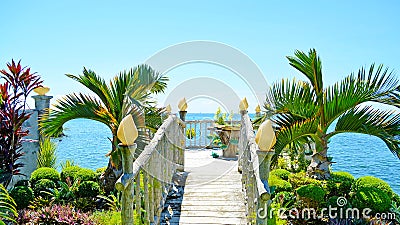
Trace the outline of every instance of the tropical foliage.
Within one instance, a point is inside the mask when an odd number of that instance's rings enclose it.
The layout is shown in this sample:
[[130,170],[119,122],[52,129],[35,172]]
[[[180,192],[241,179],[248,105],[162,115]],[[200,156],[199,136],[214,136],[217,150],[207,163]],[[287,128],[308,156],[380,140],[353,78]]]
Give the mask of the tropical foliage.
[[[398,198],[396,194],[390,194],[379,187],[392,188],[385,182],[375,177],[361,177],[356,180],[351,174],[342,171],[334,172],[332,178],[327,180],[317,180],[312,178],[306,177],[304,172],[295,173],[280,169],[271,171],[269,182],[271,193],[271,209],[275,208],[280,210],[272,210],[269,212],[274,212],[272,219],[268,219],[268,224],[291,224],[295,225],[310,224],[398,224],[394,222],[394,214],[385,218],[385,219],[373,216],[378,212],[397,212],[398,208],[396,200]],[[345,212],[349,209],[358,209],[354,215],[350,217],[344,215],[332,216],[326,209],[337,209],[337,212]],[[368,208],[369,212],[362,216],[362,211]],[[282,175],[282,177],[276,176],[277,175]],[[361,182],[364,185],[360,186]],[[307,210],[314,209],[311,211]]]
[[43,167],[56,168],[57,166],[56,167],[57,158],[55,153],[56,151],[57,145],[48,138],[45,137],[40,141],[39,148],[37,163],[37,168]]
[[[79,93],[74,93],[67,95],[55,105],[55,109],[50,111],[48,118],[41,122],[41,129],[43,133],[49,136],[54,136],[59,135],[62,131],[63,124],[73,119],[80,118],[84,118],[94,120],[102,123],[108,126],[112,134],[112,149],[109,154],[111,158],[108,168],[105,172],[104,176],[104,184],[107,191],[112,191],[118,173],[112,169],[118,168],[120,157],[117,148],[119,141],[117,137],[117,130],[120,122],[126,115],[131,114],[139,131],[139,135],[137,141],[139,152],[143,149],[148,139],[147,130],[156,129],[161,125],[161,116],[153,105],[154,101],[151,97],[152,94],[156,94],[165,91],[167,78],[160,75],[150,67],[146,65],[141,65],[126,71],[122,71],[111,80],[108,84],[92,70],[83,69],[83,75],[76,76],[76,75],[67,74],[68,77],[77,81],[90,90],[95,96]],[[145,119],[146,113],[148,113],[150,123],[146,124]],[[155,127],[145,126],[150,124]]]
[[[329,168],[331,161],[328,155],[328,145],[330,137],[345,132],[352,132],[373,135],[384,141],[390,151],[400,159],[400,142],[399,138],[400,128],[400,114],[395,111],[374,108],[369,102],[375,102],[399,107],[399,82],[392,72],[380,65],[376,67],[373,63],[368,69],[362,67],[357,74],[352,73],[347,77],[331,86],[325,87],[323,82],[322,69],[322,63],[315,49],[311,49],[307,54],[297,50],[294,57],[287,57],[291,65],[307,78],[307,81],[291,80],[284,80],[273,84],[268,93],[269,99],[274,99],[274,105],[265,104],[264,108],[267,110],[267,114],[273,113],[272,120],[276,123],[277,135],[277,141],[275,147],[276,154],[273,160],[277,162],[277,157],[288,146],[299,149],[310,143],[315,144],[311,163],[308,168],[308,175],[314,178],[325,179],[330,177]],[[334,126],[333,131],[327,131],[330,126]]]
[[5,220],[15,222],[15,218],[18,216],[15,202],[3,185],[0,184],[0,221]]
[[21,148],[22,138],[28,135],[28,130],[23,128],[22,124],[30,118],[30,113],[25,110],[27,106],[26,101],[28,96],[32,90],[40,86],[42,82],[38,74],[34,73],[31,73],[30,68],[24,67],[21,66],[20,61],[16,64],[13,59],[12,62],[7,64],[8,71],[6,70],[0,70],[1,77],[5,82],[0,85],[0,182],[7,187],[13,175],[20,175],[20,168],[24,165],[16,161],[22,156]]

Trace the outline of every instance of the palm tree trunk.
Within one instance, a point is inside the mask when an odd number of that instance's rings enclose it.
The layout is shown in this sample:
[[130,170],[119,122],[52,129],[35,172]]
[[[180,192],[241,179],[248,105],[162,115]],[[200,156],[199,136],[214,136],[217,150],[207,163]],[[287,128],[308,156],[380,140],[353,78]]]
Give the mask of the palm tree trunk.
[[326,135],[321,135],[320,140],[319,140],[321,144],[316,144],[316,150],[314,150],[314,154],[312,156],[311,162],[307,169],[307,173],[308,177],[309,177],[320,180],[325,180],[330,178],[331,177],[330,172],[330,166],[333,162],[330,162],[328,157],[327,155],[328,149],[328,145],[327,147],[328,142],[326,139]]
[[111,157],[110,157],[108,165],[106,169],[100,178],[100,183],[101,183],[103,188],[106,193],[109,193],[114,190],[115,186],[115,184],[118,179],[122,174],[122,170],[120,165],[119,164],[116,168],[114,165],[112,162],[112,161]]
[[[113,136],[112,150],[109,157],[109,161],[106,169],[100,178],[100,183],[106,193],[109,193],[115,189],[115,184],[118,179],[122,174],[122,167],[120,162],[122,161],[121,155],[117,151],[118,139],[117,141],[116,130],[114,135]],[[112,157],[111,153],[117,153],[113,155]],[[114,156],[114,160],[113,159]]]

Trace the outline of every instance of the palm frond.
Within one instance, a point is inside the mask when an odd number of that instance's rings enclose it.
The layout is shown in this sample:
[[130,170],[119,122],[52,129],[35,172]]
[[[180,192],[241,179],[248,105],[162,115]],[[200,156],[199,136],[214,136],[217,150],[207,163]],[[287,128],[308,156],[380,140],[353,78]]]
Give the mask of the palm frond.
[[130,97],[133,103],[140,105],[141,102],[148,101],[149,97],[152,93],[156,94],[164,91],[167,85],[166,82],[168,78],[162,76],[151,68],[150,66],[146,65],[139,65],[138,67],[127,72],[129,75],[134,77],[129,85],[126,95]]
[[15,223],[16,221],[15,219],[18,215],[16,207],[16,204],[14,200],[9,194],[5,187],[1,184],[0,185],[0,218],[8,220]]
[[109,94],[109,89],[107,86],[106,82],[101,77],[97,76],[95,72],[91,70],[87,70],[85,67],[83,70],[83,75],[76,76],[71,74],[66,74],[66,76],[73,79],[77,81],[86,87],[90,90],[101,100],[104,105],[107,105],[113,102]]
[[307,120],[296,122],[288,126],[282,126],[276,133],[276,143],[274,147],[275,151],[275,156],[273,157],[273,161],[276,161],[278,156],[284,149],[288,145],[295,142],[299,141],[304,143],[308,142],[310,138],[314,138],[318,127],[318,121],[315,119],[307,119]]
[[73,119],[80,118],[84,118],[93,120],[98,121],[107,125],[111,129],[115,126],[117,122],[112,114],[110,114],[100,101],[94,98],[80,93],[75,95],[75,93],[67,95],[62,99],[58,100],[57,104],[55,105],[55,109],[49,110],[49,117],[44,117],[40,122],[40,129],[45,135],[50,137],[54,136],[58,136],[62,131],[62,126],[67,122]]
[[135,78],[128,73],[122,72],[117,75],[116,75],[112,81],[110,81],[109,89],[109,93],[111,97],[112,104],[110,104],[106,106],[110,114],[114,115],[116,121],[120,121],[127,115],[124,110],[125,107],[127,107],[132,104],[127,98],[126,95],[127,90],[131,81],[131,80]]
[[[267,113],[289,113],[297,117],[303,118],[303,119],[312,117],[317,113],[318,109],[316,102],[316,97],[314,91],[308,83],[302,81],[298,81],[294,79],[290,81],[282,79],[282,81],[274,83],[267,93],[269,99],[273,99],[275,105],[272,107],[266,104],[264,107]],[[298,107],[301,105],[303,107]],[[273,112],[270,111],[273,110]]]
[[287,59],[289,60],[289,64],[298,70],[302,73],[307,77],[314,88],[316,92],[317,95],[320,95],[323,91],[324,90],[322,77],[322,64],[318,55],[315,49],[310,49],[308,55],[305,53],[301,51],[296,50],[294,54],[295,54],[295,57],[288,56]]
[[339,118],[334,131],[328,134],[327,137],[328,138],[340,133],[349,132],[365,134],[372,135],[377,137],[384,141],[387,146],[392,153],[400,159],[400,114],[394,111],[374,109],[370,106],[366,107],[357,107],[349,110],[341,116]]

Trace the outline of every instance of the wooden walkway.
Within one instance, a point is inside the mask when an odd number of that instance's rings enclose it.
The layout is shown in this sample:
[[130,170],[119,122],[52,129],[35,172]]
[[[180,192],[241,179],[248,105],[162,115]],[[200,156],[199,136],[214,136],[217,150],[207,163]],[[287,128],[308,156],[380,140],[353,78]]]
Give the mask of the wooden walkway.
[[[211,156],[212,150],[185,150],[185,123],[174,115],[169,116],[155,134],[152,140],[134,162],[130,157],[135,149],[133,146],[122,146],[121,150],[124,156],[123,169],[124,173],[116,183],[116,189],[122,192],[122,225],[132,225],[138,220],[146,221],[146,224],[192,225],[197,224],[266,224],[266,218],[256,217],[258,211],[262,209],[268,202],[270,194],[266,183],[269,173],[270,161],[274,151],[260,151],[258,146],[255,142],[254,128],[246,111],[242,111],[240,138],[238,144],[239,162],[242,174],[238,173],[238,161],[219,158],[214,160]],[[133,209],[136,210],[137,218],[133,218]],[[147,213],[140,213],[143,208]],[[144,191],[139,190],[143,185]],[[220,150],[217,154],[222,155]]]
[[185,170],[188,174],[184,191],[179,224],[183,225],[203,224],[246,224],[244,197],[242,190],[241,176],[238,172],[237,161],[220,159],[212,159],[210,150],[202,150],[196,151],[190,150],[185,152]]

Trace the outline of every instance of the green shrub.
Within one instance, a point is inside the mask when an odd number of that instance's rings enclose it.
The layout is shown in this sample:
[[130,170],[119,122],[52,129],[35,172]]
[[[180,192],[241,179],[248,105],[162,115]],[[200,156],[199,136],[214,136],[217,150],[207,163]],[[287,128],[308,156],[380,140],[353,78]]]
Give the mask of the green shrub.
[[324,184],[324,189],[330,197],[331,196],[347,196],[351,190],[352,182],[346,180],[340,183],[337,183],[333,180],[327,180],[325,186]]
[[322,186],[323,182],[312,178],[307,177],[306,173],[304,172],[301,172],[297,173],[292,173],[288,176],[288,180],[293,187],[293,188],[297,188],[305,185],[312,184],[318,185]]
[[338,193],[339,185],[341,185],[337,183],[332,180],[327,180],[326,185],[325,184],[324,189],[329,196],[336,196],[340,195]]
[[296,192],[300,197],[310,199],[318,202],[322,202],[326,193],[325,192],[321,186],[313,184],[309,184],[300,187],[296,189]]
[[281,192],[284,191],[291,191],[293,190],[292,185],[288,182],[276,176],[271,175],[269,178],[268,183],[271,188],[275,187],[274,192],[275,193]]
[[339,184],[338,191],[338,195],[340,196],[344,196],[348,195],[351,189],[352,183],[354,182],[347,181],[343,181],[343,182]]
[[102,168],[97,168],[95,172],[97,174],[97,178],[98,177],[102,174],[104,173],[107,168],[108,167],[100,167]]
[[372,187],[363,187],[359,189],[353,197],[352,202],[353,206],[359,209],[362,209],[369,208],[375,213],[384,212],[388,212],[391,206],[391,200],[387,193],[385,191],[378,188]]
[[95,224],[104,225],[117,225],[122,224],[121,217],[121,212],[111,211],[97,211],[95,212],[94,212],[91,218],[92,218]]
[[81,197],[85,198],[83,197],[93,198],[100,194],[100,188],[99,184],[93,181],[84,181],[78,186],[77,195],[77,196]]
[[79,167],[80,166],[71,166],[64,168],[61,173],[61,179],[64,181],[66,181],[69,176],[70,181],[73,182],[78,179],[81,181],[96,181],[98,176],[93,170],[88,169]]
[[274,169],[276,170],[272,170],[270,173],[270,175],[279,177],[280,178],[284,180],[288,180],[288,177],[291,173],[288,171],[284,169]]
[[288,169],[288,163],[284,157],[278,157],[278,161],[277,166],[276,168],[283,169]]
[[346,181],[353,182],[355,180],[354,176],[347,172],[342,171],[339,171],[331,173],[331,180],[333,180],[335,182],[340,183]]
[[381,179],[371,176],[365,176],[359,178],[353,183],[352,187],[352,191],[355,192],[356,192],[362,188],[367,187],[372,187],[377,188],[387,193],[388,196],[391,197],[393,196],[393,192],[389,184],[384,181]]
[[47,179],[40,179],[42,180],[38,180],[33,187],[33,190],[36,197],[40,196],[44,197],[49,195],[42,192],[48,192],[53,189],[56,188],[56,184],[51,180]]
[[34,184],[39,180],[43,179],[47,179],[51,180],[56,183],[60,180],[60,174],[55,169],[46,167],[43,167],[36,169],[31,175],[30,181],[32,185],[36,185]]
[[81,181],[97,181],[97,174],[92,170],[84,168],[82,168],[76,172],[75,175],[74,180],[79,179]]
[[23,209],[27,207],[34,198],[33,190],[30,187],[26,186],[16,186],[11,190],[10,195],[14,200],[17,204],[17,209]]
[[69,166],[63,169],[62,170],[60,176],[62,181],[66,181],[68,176],[72,183],[73,182],[75,181],[76,173],[81,170],[81,167],[77,166]]
[[295,199],[295,195],[291,192],[283,191],[284,192],[279,192],[275,194],[275,196],[273,200],[273,202],[280,203],[280,205],[285,206],[285,208],[288,208],[293,202],[294,204]]
[[83,197],[78,197],[80,198],[75,198],[73,201],[73,205],[76,209],[83,210],[81,211],[85,212],[93,211],[93,209],[96,205],[96,200],[95,198]]
[[18,180],[14,186],[14,187],[21,186],[29,186],[29,180]]

